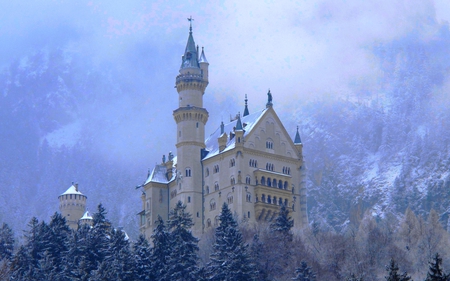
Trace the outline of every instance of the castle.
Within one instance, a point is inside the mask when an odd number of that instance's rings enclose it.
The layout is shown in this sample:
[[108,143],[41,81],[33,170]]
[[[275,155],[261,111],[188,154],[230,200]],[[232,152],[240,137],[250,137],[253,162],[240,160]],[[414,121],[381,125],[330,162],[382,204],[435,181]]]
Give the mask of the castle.
[[161,163],[155,166],[142,186],[142,197],[143,209],[140,213],[140,231],[149,239],[153,231],[158,215],[167,221],[170,209],[179,201],[186,205],[186,209],[192,216],[194,224],[192,231],[197,237],[217,224],[222,204],[226,202],[233,213],[237,215],[238,219],[252,224],[262,221],[272,221],[277,214],[282,204],[287,206],[294,221],[294,228],[301,228],[308,223],[306,210],[305,171],[301,143],[298,128],[293,141],[273,109],[272,96],[269,89],[267,103],[264,109],[251,113],[249,111],[246,97],[244,111],[228,124],[221,123],[215,132],[205,139],[205,125],[208,121],[209,113],[203,106],[203,96],[208,83],[208,63],[203,48],[200,53],[194,42],[191,23],[187,43],[182,60],[179,74],[176,78],[176,88],[178,93],[179,107],[172,113],[177,125],[176,140],[177,155],[168,154],[168,159],[164,155]]

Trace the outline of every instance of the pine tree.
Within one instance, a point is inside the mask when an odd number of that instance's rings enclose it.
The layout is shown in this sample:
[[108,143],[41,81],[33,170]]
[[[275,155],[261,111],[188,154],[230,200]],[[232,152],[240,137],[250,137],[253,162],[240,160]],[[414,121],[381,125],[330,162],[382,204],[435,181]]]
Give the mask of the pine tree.
[[441,266],[442,262],[442,258],[440,257],[438,253],[436,253],[432,261],[429,262],[429,270],[426,277],[425,281],[450,281],[450,274],[445,274]]
[[88,246],[88,239],[89,233],[91,229],[89,225],[83,224],[78,227],[77,231],[73,232],[69,240],[69,249],[63,263],[64,265],[63,274],[70,280],[79,280],[84,281],[88,280],[89,276],[89,269],[88,265],[86,261],[89,251]]
[[106,256],[104,262],[104,264],[108,266],[108,269],[115,278],[115,280],[122,281],[130,281],[135,280],[135,265],[133,257],[131,252],[129,243],[128,239],[125,234],[122,230],[115,229],[111,231],[110,245]]
[[390,262],[389,266],[386,267],[386,271],[388,271],[388,276],[384,276],[387,281],[407,281],[411,280],[411,277],[407,276],[407,273],[400,274],[398,273],[399,269],[398,266],[394,260],[395,259],[391,259]]
[[145,281],[156,280],[150,277],[153,275],[151,264],[152,263],[151,256],[151,251],[150,246],[148,242],[143,235],[140,235],[137,240],[133,245],[133,252],[135,257],[136,279],[141,281]]
[[215,232],[215,242],[213,246],[213,251],[207,271],[209,276],[209,280],[225,281],[232,280],[256,280],[256,272],[255,267],[251,260],[247,250],[248,246],[244,244],[242,236],[238,228],[237,222],[234,219],[226,203],[224,203],[219,219],[220,223]]
[[264,267],[263,256],[263,250],[264,244],[260,241],[259,236],[258,234],[255,234],[253,238],[252,243],[250,247],[250,252],[251,258],[254,264],[255,264],[255,268],[257,272],[257,280],[267,280],[267,270],[265,266]]
[[167,265],[168,261],[171,251],[172,244],[170,240],[170,237],[163,220],[159,214],[156,223],[156,227],[151,237],[152,238],[153,246],[150,253],[151,257],[151,271],[150,280],[162,280],[160,281],[171,280],[167,274]]
[[191,215],[185,211],[186,206],[181,203],[181,201],[178,201],[174,209],[170,211],[169,216],[168,226],[170,233],[171,252],[168,257],[167,272],[165,276],[167,276],[168,280],[179,281],[198,281],[200,278],[199,273],[199,269],[197,265],[198,255],[198,239],[193,236],[190,229],[193,225]]
[[302,261],[301,263],[301,267],[297,268],[295,272],[296,276],[297,277],[292,278],[292,280],[299,281],[314,281],[316,280],[316,276],[315,274],[307,264],[305,261]]
[[4,222],[0,230],[0,261],[4,259],[9,259],[12,257],[14,248],[14,242],[15,242],[14,238],[14,234],[11,228],[5,223]]
[[294,222],[290,216],[289,218],[289,211],[284,204],[280,207],[280,211],[274,222],[270,224],[270,232],[271,230],[270,242],[271,246],[276,249],[272,257],[268,262],[267,266],[269,271],[271,275],[276,276],[289,276],[294,268],[290,268],[290,262],[292,254],[292,247],[293,235],[291,231]]

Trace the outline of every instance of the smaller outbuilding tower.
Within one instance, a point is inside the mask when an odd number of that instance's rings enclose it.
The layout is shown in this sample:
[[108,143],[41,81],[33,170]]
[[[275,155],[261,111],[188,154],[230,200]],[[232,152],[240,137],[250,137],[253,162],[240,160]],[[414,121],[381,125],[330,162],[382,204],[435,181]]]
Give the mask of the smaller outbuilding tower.
[[72,183],[72,185],[62,194],[58,197],[60,202],[60,206],[59,206],[62,216],[66,218],[67,223],[71,229],[76,230],[78,227],[78,221],[82,218],[86,211],[86,203],[87,197],[78,190],[78,183]]

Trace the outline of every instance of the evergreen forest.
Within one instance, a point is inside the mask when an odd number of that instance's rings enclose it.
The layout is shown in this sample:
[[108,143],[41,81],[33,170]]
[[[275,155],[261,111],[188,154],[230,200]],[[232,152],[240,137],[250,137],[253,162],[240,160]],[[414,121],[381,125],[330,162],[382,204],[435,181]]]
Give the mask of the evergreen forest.
[[186,206],[178,202],[166,222],[159,216],[154,231],[149,240],[141,236],[132,241],[122,229],[114,227],[107,217],[107,211],[100,203],[93,217],[93,225],[80,224],[75,232],[69,228],[64,217],[55,212],[48,223],[32,217],[23,235],[15,234],[5,222],[0,229],[0,280],[56,280],[76,280],[95,281],[99,280],[196,281],[292,280],[311,281],[317,280],[372,281],[378,280],[397,281],[419,280],[430,281],[450,281],[449,264],[449,235],[440,224],[436,212],[432,211],[427,220],[423,220],[408,209],[403,220],[376,220],[370,215],[365,216],[359,227],[344,234],[325,230],[315,223],[298,233],[293,233],[293,222],[286,207],[282,205],[276,218],[270,223],[251,226],[235,217],[224,202],[217,225],[199,238],[194,237],[190,230],[193,224],[190,214],[185,211]]

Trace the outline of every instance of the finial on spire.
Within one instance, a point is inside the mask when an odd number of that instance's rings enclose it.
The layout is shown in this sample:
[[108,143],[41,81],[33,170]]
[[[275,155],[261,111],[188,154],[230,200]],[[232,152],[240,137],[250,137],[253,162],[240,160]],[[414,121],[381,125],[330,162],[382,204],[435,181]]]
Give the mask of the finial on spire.
[[192,33],[192,22],[194,19],[192,17],[191,15],[189,18],[186,19],[190,22],[190,33]]

